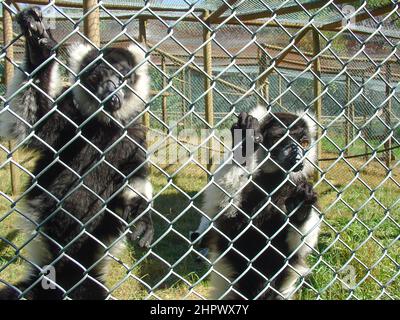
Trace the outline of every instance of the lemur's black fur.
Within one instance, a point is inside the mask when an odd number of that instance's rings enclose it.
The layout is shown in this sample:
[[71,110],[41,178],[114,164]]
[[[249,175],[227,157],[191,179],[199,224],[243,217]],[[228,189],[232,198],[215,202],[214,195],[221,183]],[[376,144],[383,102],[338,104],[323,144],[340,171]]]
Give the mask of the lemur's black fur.
[[[20,211],[30,220],[35,233],[30,245],[42,252],[40,257],[34,252],[32,258],[36,264],[31,266],[31,272],[26,279],[14,286],[10,285],[0,291],[0,299],[60,299],[64,298],[81,299],[104,299],[108,294],[101,276],[109,247],[132,226],[135,239],[141,236],[140,245],[148,246],[153,236],[153,226],[148,208],[150,199],[142,194],[148,192],[148,168],[145,164],[146,154],[145,129],[140,123],[139,112],[143,110],[145,102],[131,96],[130,92],[118,93],[116,99],[111,98],[110,109],[104,108],[115,120],[90,114],[99,106],[90,96],[84,98],[88,103],[82,103],[82,92],[65,87],[54,98],[66,95],[54,104],[43,92],[51,97],[54,84],[60,80],[55,77],[56,60],[51,59],[32,77],[35,84],[40,90],[30,86],[17,96],[15,104],[10,103],[10,109],[30,125],[25,125],[19,118],[11,114],[1,123],[3,135],[25,141],[26,146],[39,152],[40,156],[35,165],[23,199],[26,204]],[[26,38],[26,58],[24,70],[30,74],[53,54],[56,43],[43,22],[40,8],[35,7],[23,10],[16,18]],[[142,61],[131,50],[112,48],[104,51],[105,59],[122,72],[134,69]],[[106,66],[98,64],[82,75],[82,83],[88,85],[93,94],[107,82],[109,70]],[[147,71],[141,70],[142,74],[129,76],[128,83],[146,98],[148,87]],[[41,281],[41,269],[48,265],[55,267],[57,289],[43,289]],[[77,60],[77,73],[97,57],[97,50],[85,47],[86,52]],[[29,80],[24,75],[19,86]],[[118,88],[113,79],[112,90]],[[71,51],[72,60],[76,53]],[[101,100],[105,96],[97,96]]]
[[[216,172],[213,182],[205,193],[203,210],[214,222],[213,227],[205,235],[201,243],[210,247],[214,269],[211,286],[216,290],[212,298],[237,299],[287,299],[293,297],[296,281],[307,273],[305,258],[315,245],[318,232],[318,216],[311,207],[316,204],[317,198],[312,185],[306,180],[310,166],[302,163],[304,154],[300,145],[306,141],[311,146],[314,142],[312,129],[308,127],[307,123],[297,115],[288,113],[277,113],[263,117],[260,122],[250,114],[242,113],[232,129],[241,131],[250,130],[254,132],[252,141],[256,143],[254,154],[250,155],[241,163],[223,164]],[[195,233],[204,235],[205,223]],[[268,150],[271,158],[266,160]],[[290,136],[285,136],[288,131]]]

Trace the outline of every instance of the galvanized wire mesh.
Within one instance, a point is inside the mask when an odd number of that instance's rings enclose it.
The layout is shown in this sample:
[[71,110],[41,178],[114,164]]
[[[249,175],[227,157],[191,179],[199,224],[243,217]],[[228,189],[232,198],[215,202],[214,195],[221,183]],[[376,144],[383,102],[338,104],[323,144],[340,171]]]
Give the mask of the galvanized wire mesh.
[[[150,68],[152,96],[146,110],[150,118],[148,161],[151,167],[151,179],[154,189],[152,207],[156,236],[150,249],[144,252],[131,243],[119,256],[112,255],[112,263],[106,278],[110,297],[125,299],[207,298],[209,294],[208,278],[213,266],[188,239],[189,231],[195,229],[202,215],[201,203],[204,190],[213,176],[215,168],[209,168],[201,151],[210,147],[209,139],[213,140],[212,150],[219,150],[230,147],[229,135],[223,144],[219,139],[218,130],[229,129],[240,111],[248,111],[258,103],[266,105],[273,111],[310,112],[319,127],[320,134],[316,142],[322,150],[316,168],[320,175],[314,183],[320,199],[321,233],[318,246],[307,261],[312,273],[297,285],[294,297],[301,299],[398,299],[400,295],[400,187],[399,183],[400,105],[398,84],[400,77],[398,49],[400,34],[400,17],[397,1],[387,1],[379,5],[365,1],[351,2],[350,15],[344,13],[346,4],[334,1],[181,1],[99,1],[101,43],[125,46],[139,35],[139,19],[146,19],[146,38]],[[0,278],[2,282],[15,282],[23,272],[25,260],[23,248],[31,239],[15,229],[15,218],[24,213],[17,207],[24,190],[20,187],[17,194],[12,194],[9,182],[9,163],[18,171],[16,177],[21,185],[29,175],[35,156],[20,147],[10,149],[4,140],[1,145],[0,173],[2,178],[0,193]],[[47,7],[51,9],[55,23],[54,35],[61,45],[59,60],[66,64],[68,44],[88,40],[83,33],[83,9],[59,7],[51,3]],[[14,25],[14,66],[21,65],[24,50],[18,28]],[[203,20],[204,10],[217,11],[221,6],[225,7],[221,15],[208,25]],[[204,47],[210,43],[212,55],[212,74],[206,75]],[[159,153],[171,146],[179,151],[179,158],[167,162]],[[213,123],[207,114],[206,102],[209,91],[213,93]],[[184,131],[189,128],[209,130],[194,139]],[[7,106],[4,83],[0,88],[2,105]],[[316,52],[312,32],[319,36],[320,50]],[[3,44],[0,58],[4,63],[8,45]],[[218,165],[219,151],[211,151],[211,155]],[[320,99],[322,105],[320,114],[314,109]],[[3,4],[3,10],[16,9],[9,4]],[[62,68],[66,83],[69,70]],[[204,39],[204,31],[210,31],[210,39]],[[322,90],[315,92],[316,82],[320,84]],[[318,59],[322,70],[314,69]]]

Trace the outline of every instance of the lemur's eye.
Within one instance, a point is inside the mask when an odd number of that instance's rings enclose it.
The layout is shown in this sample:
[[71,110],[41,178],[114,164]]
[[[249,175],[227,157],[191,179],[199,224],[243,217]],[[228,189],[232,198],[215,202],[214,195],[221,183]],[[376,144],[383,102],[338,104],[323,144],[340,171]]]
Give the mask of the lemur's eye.
[[300,143],[300,145],[304,148],[308,148],[310,144],[309,140],[305,139],[303,139]]
[[95,74],[90,74],[89,76],[88,74],[87,81],[91,84],[93,84],[98,82],[99,81],[99,77]]

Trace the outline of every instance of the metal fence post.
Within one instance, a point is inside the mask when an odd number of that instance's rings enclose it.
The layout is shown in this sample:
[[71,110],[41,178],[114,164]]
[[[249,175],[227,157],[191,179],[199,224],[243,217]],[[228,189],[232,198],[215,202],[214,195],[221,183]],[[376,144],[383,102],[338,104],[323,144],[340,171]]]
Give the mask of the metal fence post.
[[[56,192],[53,196],[56,206],[44,221],[33,221],[23,211],[21,217],[47,238],[45,224],[62,209],[67,216],[72,195],[85,195],[74,191],[83,189],[101,202],[102,210],[90,210],[83,220],[70,215],[78,227],[59,244],[60,254],[49,266],[69,257],[71,245],[88,237],[102,247],[98,261],[90,267],[79,259],[81,254],[71,254],[82,274],[82,281],[89,280],[104,260],[112,258],[110,272],[103,274],[109,299],[209,298],[209,273],[218,273],[227,285],[224,297],[229,298],[228,290],[239,297],[248,298],[246,276],[257,273],[257,287],[262,290],[255,298],[273,297],[281,291],[292,292],[281,298],[321,299],[398,298],[399,264],[395,258],[399,227],[396,206],[399,171],[394,157],[398,150],[399,93],[396,87],[400,77],[398,67],[399,55],[384,55],[396,49],[396,30],[390,30],[399,18],[397,2],[374,9],[364,0],[355,5],[356,11],[338,18],[337,14],[349,0],[276,3],[269,3],[269,10],[254,5],[249,12],[246,1],[226,0],[212,10],[207,1],[183,1],[178,7],[174,1],[132,1],[0,0],[3,7],[3,40],[4,84],[9,84],[24,52],[22,41],[13,33],[12,14],[6,7],[19,3],[57,7],[56,26],[79,20],[87,39],[101,54],[104,44],[124,48],[131,44],[128,38],[135,36],[147,48],[146,59],[150,59],[151,97],[140,113],[138,121],[150,148],[144,150],[146,158],[142,165],[149,167],[150,176],[145,177],[144,192],[153,184],[155,192],[148,197],[148,211],[154,219],[156,230],[154,240],[149,249],[137,251],[131,244],[120,254],[111,249],[123,241],[131,226],[135,227],[143,220],[125,221],[112,208],[121,195],[142,196],[143,180],[134,181],[136,170],[126,174],[119,169],[119,163],[106,155],[116,144],[131,138],[125,131],[108,149],[100,148],[83,134],[79,122],[76,135],[56,151],[59,162],[79,180],[66,192]],[[280,207],[279,190],[287,194],[286,184],[297,183],[296,175],[286,176],[287,182],[271,189],[254,175],[240,174],[241,169],[224,161],[229,142],[232,113],[251,110],[256,104],[273,106],[272,112],[308,112],[317,132],[314,185],[320,204],[312,214],[314,218],[299,228],[298,216],[292,216],[290,206]],[[6,210],[0,210],[0,243],[10,246],[11,254],[0,263],[0,289],[18,270],[13,269],[18,259],[34,264],[19,252],[34,239],[30,233],[14,239],[13,232],[9,233],[9,223],[19,214],[22,178],[31,175],[36,190],[42,174],[53,176],[52,164],[38,175],[29,171],[34,161],[33,156],[16,147],[16,141],[5,141],[1,158],[6,190],[0,190],[0,203]],[[199,217],[212,219],[210,230],[226,237],[227,251],[209,258],[188,231],[196,229]],[[89,170],[76,170],[60,156],[76,138],[100,150],[103,155],[91,163]],[[104,214],[111,214],[127,227],[118,240],[102,242],[97,238],[99,227],[92,235],[89,223],[95,219],[100,222]],[[277,288],[279,278],[289,270],[303,248],[310,252],[307,275],[318,272],[311,282],[302,269],[294,288]],[[114,184],[104,192],[90,181],[90,175],[105,166],[124,179],[120,190],[106,197]],[[59,58],[62,85],[69,83],[63,65],[68,58],[64,47],[70,46],[81,33],[74,26],[68,36],[54,32],[61,47]],[[219,262],[231,252],[244,262],[240,271],[227,274]],[[260,260],[268,261],[270,252],[282,257],[281,268],[270,273],[258,268]],[[253,232],[260,239],[250,256],[234,244]],[[359,24],[367,17],[383,17],[382,24],[360,30],[343,21],[352,19]],[[238,213],[234,233],[219,227],[219,215]],[[259,222],[265,213],[283,217],[270,220],[269,226],[277,226],[275,235],[264,234]],[[353,51],[343,47],[343,40],[354,43],[353,34],[362,34]],[[17,88],[15,94],[21,95],[38,86],[31,82]],[[42,117],[43,124],[54,113],[69,121],[61,107]],[[259,168],[269,170],[264,154],[260,152]],[[81,284],[65,288],[69,299],[77,296],[72,293]],[[199,268],[193,263],[207,257],[207,266]],[[293,239],[280,237],[293,228]],[[243,195],[257,189],[248,203]],[[206,204],[216,204],[215,209],[198,205],[203,199]],[[216,197],[207,198],[207,191],[215,192]],[[50,188],[41,188],[47,195],[52,196]],[[223,160],[221,171],[213,167]],[[7,97],[2,96],[3,103],[7,109]],[[327,11],[327,15],[318,15],[319,10]],[[241,183],[230,183],[231,176]],[[205,168],[209,178],[207,184],[204,172]],[[12,202],[10,211],[5,203]]]

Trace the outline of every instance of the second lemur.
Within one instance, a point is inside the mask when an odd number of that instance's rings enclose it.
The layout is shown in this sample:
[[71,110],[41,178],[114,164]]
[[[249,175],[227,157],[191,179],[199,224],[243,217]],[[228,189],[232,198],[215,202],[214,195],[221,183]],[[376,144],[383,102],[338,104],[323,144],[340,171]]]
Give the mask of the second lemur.
[[[293,298],[297,288],[296,283],[308,273],[306,257],[316,246],[318,237],[320,217],[316,209],[317,196],[307,179],[311,176],[316,156],[315,145],[315,130],[311,118],[306,113],[303,117],[290,113],[269,113],[263,106],[258,106],[249,113],[242,112],[232,128],[233,137],[239,132],[239,139],[234,139],[235,150],[239,152],[239,157],[234,156],[217,168],[212,181],[204,193],[202,211],[207,215],[203,217],[198,230],[191,234],[192,241],[203,235],[202,244],[208,247],[213,270],[211,284],[214,299],[288,299]],[[249,143],[255,146],[252,153],[248,154],[244,151]],[[241,144],[245,132],[250,130],[251,134]]]

